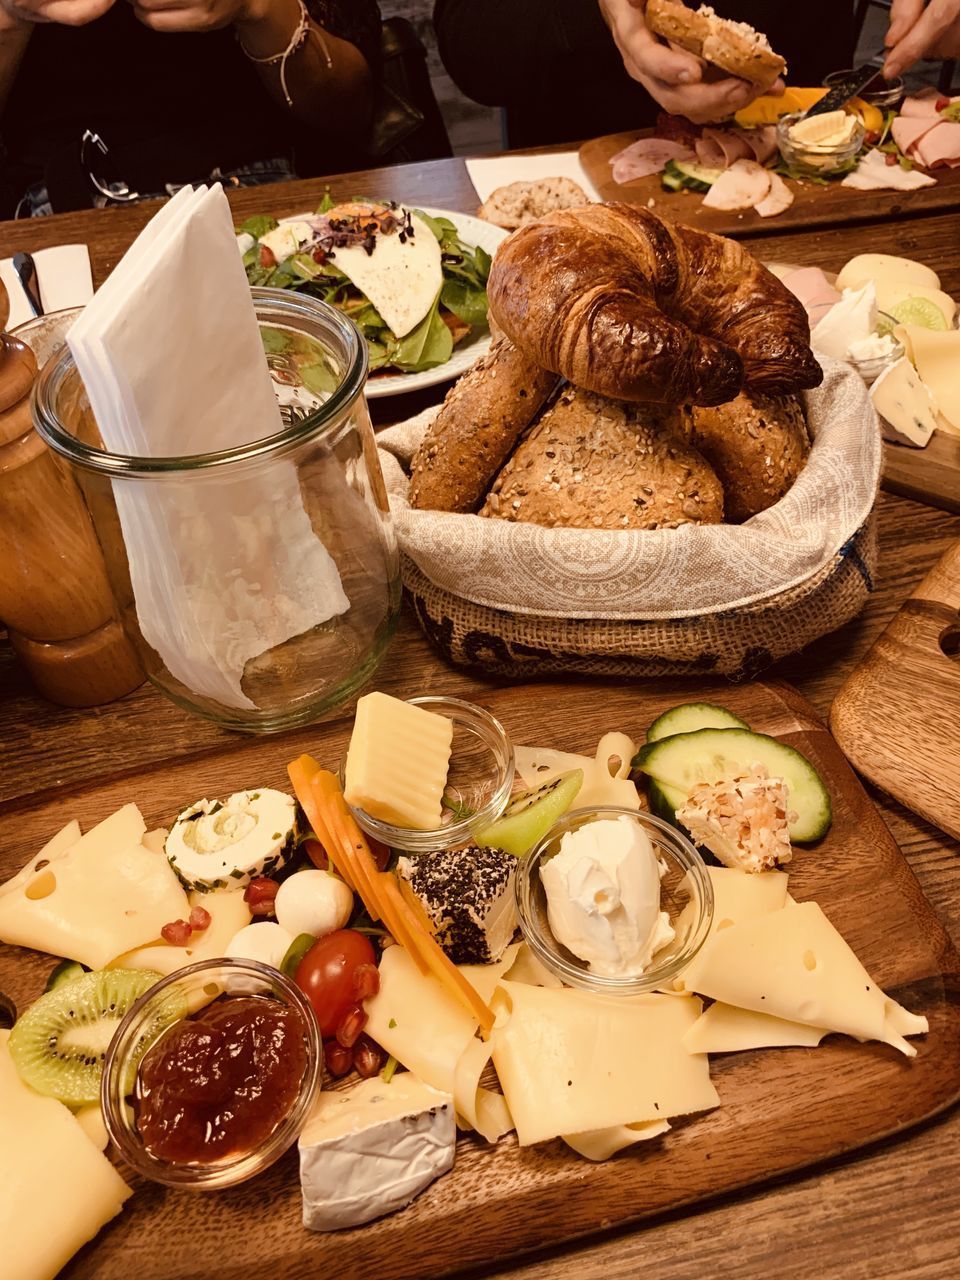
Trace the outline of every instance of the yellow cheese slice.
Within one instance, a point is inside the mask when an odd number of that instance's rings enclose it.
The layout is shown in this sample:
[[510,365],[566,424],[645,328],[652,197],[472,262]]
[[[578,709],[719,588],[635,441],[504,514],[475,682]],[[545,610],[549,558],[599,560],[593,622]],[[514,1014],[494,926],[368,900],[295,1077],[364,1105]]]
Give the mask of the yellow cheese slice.
[[8,1031],[0,1031],[0,1174],[4,1190],[0,1196],[0,1240],[3,1254],[0,1270],[5,1280],[51,1280],[78,1250],[118,1213],[132,1191],[97,1148],[64,1105],[53,1099],[36,1094],[20,1081],[7,1049]]
[[880,310],[889,313],[893,307],[909,298],[919,297],[930,301],[942,312],[948,326],[952,326],[958,308],[953,298],[940,289],[922,285],[899,282],[890,282],[877,284],[877,304]]
[[101,1151],[105,1151],[109,1143],[109,1138],[100,1104],[97,1102],[78,1110],[75,1114],[75,1120],[88,1138]]
[[801,1046],[814,1047],[829,1033],[823,1028],[809,1026],[715,1001],[700,1017],[683,1038],[684,1045],[690,1053],[720,1054],[772,1047]]
[[454,1096],[459,1128],[474,1129],[489,1142],[494,1143],[515,1127],[504,1095],[480,1086],[480,1079],[491,1057],[492,1047],[489,1042],[474,1038],[462,1055],[456,1067]]
[[454,1095],[457,1064],[474,1038],[478,1023],[461,1002],[455,999],[432,974],[422,974],[406,950],[398,945],[387,948],[380,960],[380,992],[365,1003],[368,1019],[365,1030],[379,1045],[428,1085],[445,1093]]
[[908,288],[913,285],[939,290],[940,286],[939,276],[932,269],[916,261],[892,255],[867,253],[856,256],[847,262],[837,277],[836,286],[839,290],[860,288],[871,280],[876,284],[878,291],[899,287]]
[[934,331],[916,325],[904,326],[909,336],[911,358],[923,383],[929,388],[939,410],[938,425],[950,431],[960,433],[960,330]]
[[[712,939],[716,933],[743,921],[783,909],[787,898],[788,873],[780,871],[770,871],[753,874],[734,868],[709,866],[707,870],[713,887],[714,897],[714,912],[707,938],[689,966],[678,976],[673,985],[676,990],[696,990],[696,976],[701,966],[706,964]],[[680,935],[693,911],[692,904],[685,907],[678,918],[677,930]]]
[[113,959],[107,967],[153,971],[166,975],[193,963],[224,956],[228,945],[236,933],[252,922],[252,914],[244,899],[244,889],[203,894],[195,891],[188,895],[187,914],[195,905],[204,908],[211,916],[211,923],[205,931],[193,934],[189,944],[183,947],[173,946],[159,939],[147,945],[127,952]]
[[498,962],[486,965],[474,964],[458,965],[459,971],[471,984],[485,1003],[489,1004],[502,976],[506,974],[514,965],[523,944],[516,943],[508,946]]
[[544,987],[558,988],[563,985],[561,981],[552,971],[548,970],[524,942],[520,944],[512,965],[504,976],[515,982]]
[[620,1126],[613,1126],[607,1129],[588,1131],[579,1134],[561,1135],[564,1142],[580,1155],[592,1161],[599,1162],[605,1161],[618,1152],[630,1146],[659,1136],[671,1128],[667,1120]]
[[72,820],[62,828],[33,856],[17,874],[0,886],[0,899],[4,895],[13,892],[32,878],[38,869],[44,869],[40,864],[47,864],[59,858],[81,838],[81,829],[78,821]]
[[639,810],[640,801],[636,786],[629,778],[630,764],[636,752],[636,743],[624,733],[610,732],[600,739],[595,757],[591,757],[547,748],[519,746],[515,748],[516,772],[528,789],[536,788],[573,769],[582,769],[584,776],[582,786],[573,803],[573,809],[610,805]]
[[146,828],[136,805],[127,805],[98,825],[39,870],[33,868],[27,877],[17,876],[13,885],[0,890],[0,940],[72,959],[98,970],[116,956],[158,938],[163,925],[189,914],[186,896],[165,858],[144,848],[140,842]]
[[867,1040],[879,1040],[897,1048],[909,1057],[917,1052],[902,1036],[926,1031],[926,1019],[908,1013],[884,994],[816,902],[803,902],[745,921],[714,934],[707,955],[691,980],[698,993],[740,1008]]
[[689,1055],[681,1039],[702,1011],[700,1002],[689,997],[651,996],[612,998],[566,989],[555,990],[504,981],[500,986],[511,1006],[509,1015],[495,1026],[491,1036],[494,1063],[522,1146],[566,1135],[691,1113],[719,1105],[719,1099],[710,1080],[708,1059],[702,1055]]

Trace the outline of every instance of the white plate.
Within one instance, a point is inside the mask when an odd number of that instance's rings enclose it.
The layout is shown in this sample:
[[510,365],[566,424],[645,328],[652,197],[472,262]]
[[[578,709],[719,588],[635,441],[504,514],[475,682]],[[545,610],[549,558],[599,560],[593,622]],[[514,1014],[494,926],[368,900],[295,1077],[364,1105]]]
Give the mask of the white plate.
[[[487,352],[491,344],[489,332],[484,329],[470,335],[456,346],[449,360],[443,365],[417,373],[375,373],[367,381],[366,392],[368,399],[374,399],[419,390],[454,380],[471,367],[475,361]],[[480,247],[493,256],[498,246],[509,234],[506,230],[478,218],[452,211],[406,202],[404,207],[421,209],[431,216],[444,217],[453,223],[460,238],[470,247]],[[282,219],[283,222],[295,221],[309,215],[301,214]]]

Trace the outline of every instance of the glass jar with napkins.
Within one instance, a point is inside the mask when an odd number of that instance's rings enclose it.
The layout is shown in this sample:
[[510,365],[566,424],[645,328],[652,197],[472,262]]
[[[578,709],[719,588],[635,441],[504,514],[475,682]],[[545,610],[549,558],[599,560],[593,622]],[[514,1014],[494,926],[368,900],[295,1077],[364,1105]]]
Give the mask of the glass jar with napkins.
[[181,191],[156,215],[76,322],[64,350],[43,370],[33,398],[37,431],[75,468],[103,548],[119,617],[137,645],[149,678],[175,701],[230,728],[266,732],[307,722],[347,699],[372,674],[390,638],[399,606],[398,555],[364,394],[367,349],[352,322],[320,301],[272,290],[250,291],[237,253],[229,207],[220,188]]

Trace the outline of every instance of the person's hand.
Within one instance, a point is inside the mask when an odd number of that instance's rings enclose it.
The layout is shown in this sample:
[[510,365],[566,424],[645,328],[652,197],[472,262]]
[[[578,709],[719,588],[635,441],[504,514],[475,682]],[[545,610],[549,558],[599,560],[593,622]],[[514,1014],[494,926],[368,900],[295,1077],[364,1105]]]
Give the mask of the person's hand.
[[644,86],[650,94],[667,112],[684,116],[699,124],[726,118],[764,93],[783,89],[780,82],[765,91],[736,77],[708,80],[704,76],[705,64],[694,55],[661,42],[646,26],[643,12],[645,0],[599,0],[601,11],[622,57],[628,74]]
[[893,0],[889,27],[885,42],[888,52],[883,69],[884,76],[893,79],[921,58],[953,58],[960,55],[960,0],[933,0],[925,7],[924,0]]
[[73,26],[85,25],[99,18],[112,7],[114,0],[2,0],[3,11],[10,18],[22,23],[55,23]]
[[272,0],[132,0],[136,16],[146,26],[158,32],[199,32],[218,29],[237,23],[256,21],[266,15]]

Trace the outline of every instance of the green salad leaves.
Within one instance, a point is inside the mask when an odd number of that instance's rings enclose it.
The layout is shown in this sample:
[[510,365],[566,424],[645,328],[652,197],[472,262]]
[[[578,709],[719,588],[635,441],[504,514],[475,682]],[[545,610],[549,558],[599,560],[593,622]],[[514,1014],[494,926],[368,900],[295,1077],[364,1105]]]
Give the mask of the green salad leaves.
[[[261,214],[249,219],[237,230],[252,236],[255,242],[242,258],[250,285],[294,289],[315,296],[345,312],[357,325],[367,342],[371,371],[389,368],[412,373],[440,366],[449,360],[456,340],[487,323],[486,285],[492,261],[486,250],[463,243],[450,219],[410,208],[436,238],[440,245],[443,285],[430,311],[411,332],[398,339],[371,303],[336,266],[336,253],[331,260],[317,262],[309,248],[275,264],[272,254],[261,253],[260,240],[279,225],[276,219]],[[316,213],[324,214],[335,205],[328,192]]]

